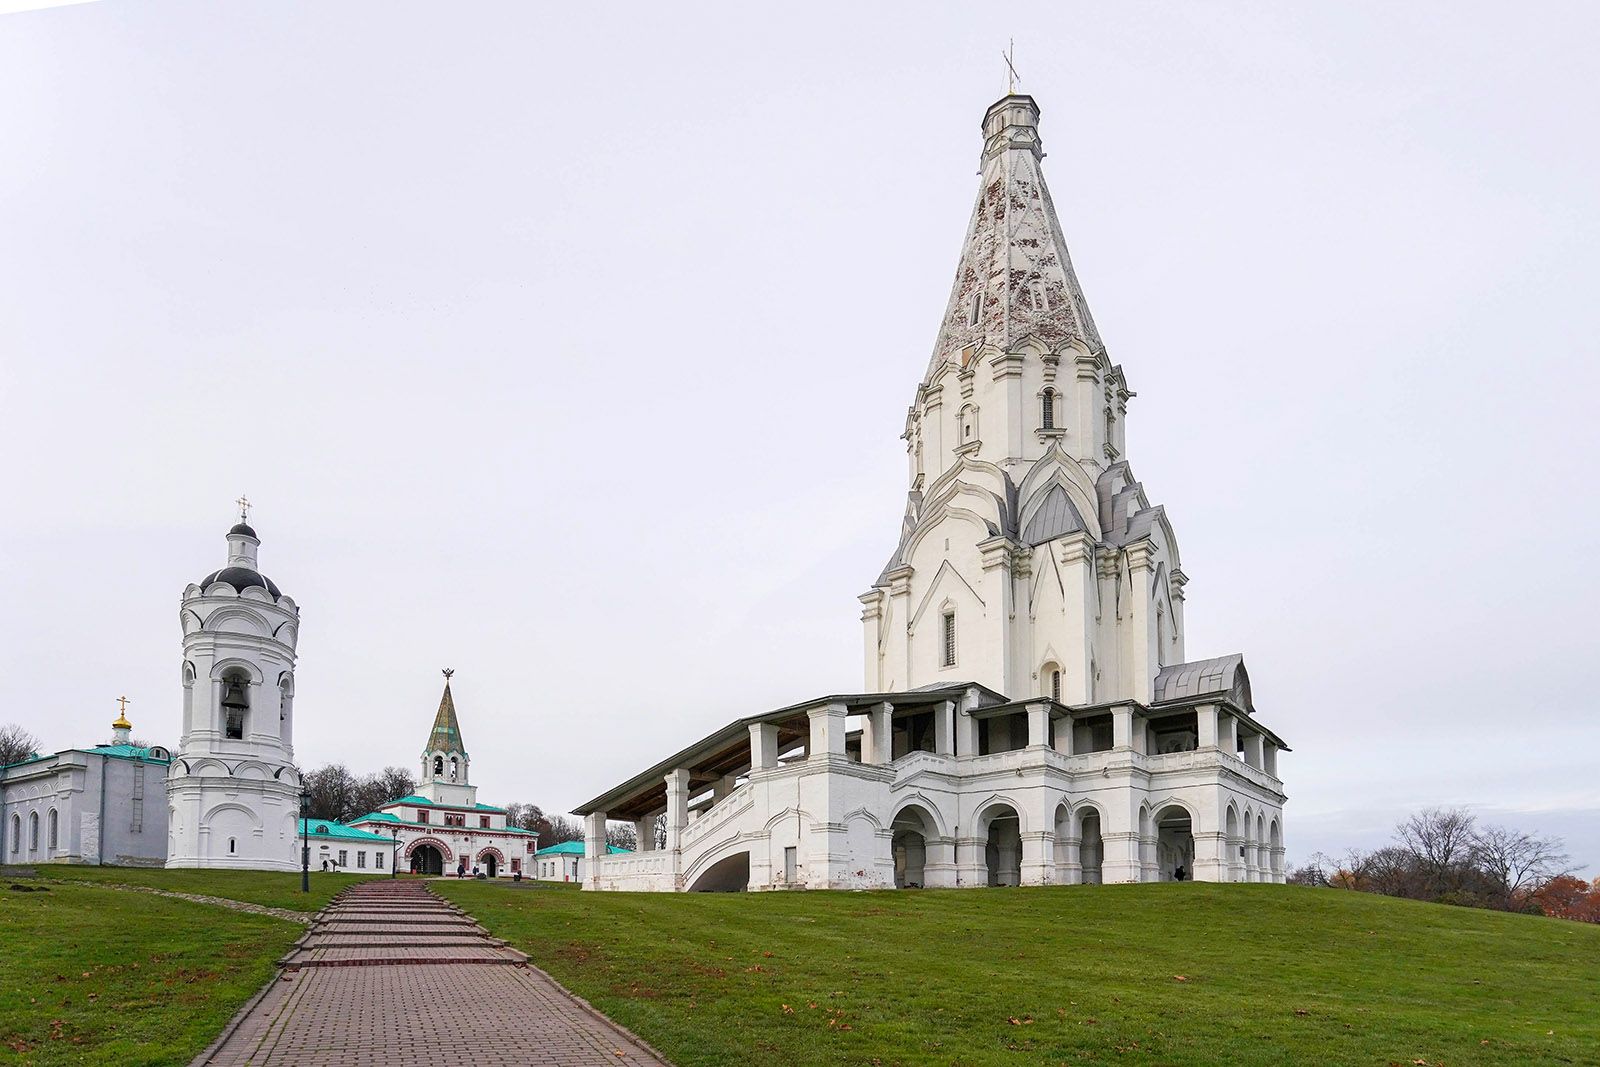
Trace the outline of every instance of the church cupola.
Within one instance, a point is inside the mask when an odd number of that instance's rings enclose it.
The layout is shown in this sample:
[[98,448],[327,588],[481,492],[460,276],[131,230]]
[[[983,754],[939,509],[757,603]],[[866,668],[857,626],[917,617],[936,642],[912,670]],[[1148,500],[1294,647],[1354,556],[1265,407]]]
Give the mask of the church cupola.
[[112,744],[121,745],[130,744],[132,725],[127,719],[125,713],[125,708],[127,701],[127,697],[119,697],[119,714],[112,724],[113,734]]

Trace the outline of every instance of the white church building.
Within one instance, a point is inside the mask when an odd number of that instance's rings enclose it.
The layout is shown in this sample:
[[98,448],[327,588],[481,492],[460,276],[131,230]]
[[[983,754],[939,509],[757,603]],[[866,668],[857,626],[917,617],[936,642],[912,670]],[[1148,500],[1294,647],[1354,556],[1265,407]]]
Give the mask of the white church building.
[[294,679],[300,610],[260,569],[257,560],[260,538],[242,517],[227,533],[227,564],[184,590],[179,611],[183,639],[181,736],[167,774],[167,866],[297,870],[301,867],[298,828],[301,783],[292,748]]
[[[1171,521],[1135,477],[1127,459],[1128,379],[1107,355],[1078,282],[1042,173],[1037,104],[1029,95],[1007,95],[984,114],[980,187],[934,352],[904,422],[910,482],[904,520],[889,564],[863,596],[865,692],[831,695],[735,721],[579,807],[586,829],[585,888],[653,891],[1018,885],[1166,880],[1283,881],[1283,794],[1278,763],[1286,744],[1258,718],[1241,655],[1186,660],[1184,574]],[[608,819],[637,822],[642,851],[608,856],[604,832]],[[665,846],[655,850],[654,820],[665,814]]]

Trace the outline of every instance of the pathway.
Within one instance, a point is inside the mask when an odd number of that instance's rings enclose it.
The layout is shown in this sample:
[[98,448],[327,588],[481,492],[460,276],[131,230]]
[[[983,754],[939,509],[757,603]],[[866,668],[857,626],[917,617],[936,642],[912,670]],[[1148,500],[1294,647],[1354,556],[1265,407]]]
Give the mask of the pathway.
[[641,1042],[569,993],[505,942],[489,937],[475,921],[416,881],[369,881],[351,886],[320,914],[282,963],[283,971],[193,1064],[317,1067],[375,1062],[388,1064],[577,1065],[612,1064],[666,1065]]

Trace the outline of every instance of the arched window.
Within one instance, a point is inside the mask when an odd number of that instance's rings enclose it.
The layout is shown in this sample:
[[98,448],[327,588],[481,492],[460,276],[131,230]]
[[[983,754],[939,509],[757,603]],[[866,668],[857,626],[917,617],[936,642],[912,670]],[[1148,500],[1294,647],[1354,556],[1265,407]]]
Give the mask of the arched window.
[[1058,669],[1053,669],[1050,674],[1050,684],[1051,698],[1059,703],[1062,698],[1062,672]]
[[456,781],[458,777],[458,760],[453,755],[450,759],[450,772],[449,777],[452,782]]
[[221,707],[224,735],[228,739],[241,739],[245,737],[249,704],[249,678],[241,672],[231,671],[223,676],[222,684]]
[[968,444],[978,439],[978,410],[975,405],[969,404],[961,408],[958,417],[958,446]]
[[981,319],[983,304],[983,293],[981,289],[973,293],[971,297],[968,314],[968,326],[977,326]]
[[31,812],[29,816],[29,850],[34,851],[38,849],[39,845],[39,820],[37,812]]
[[941,667],[953,667],[956,663],[956,616],[952,609],[944,613],[942,617],[941,642]]
[[435,755],[433,763],[433,774],[436,776],[442,776],[444,772],[444,768],[443,757]]
[[47,825],[47,836],[48,848],[54,851],[58,846],[58,814],[55,809],[51,809],[48,814]]
[[236,839],[229,837],[228,850],[229,854],[234,854],[236,851]]
[[1051,388],[1046,388],[1041,395],[1041,427],[1046,430],[1055,428],[1056,405],[1056,392]]
[[11,822],[11,850],[14,854],[19,851],[21,846],[22,826],[21,819],[19,814],[13,814]]
[[1107,407],[1104,412],[1105,434],[1105,444],[1108,449],[1115,448],[1114,439],[1115,417],[1111,408]]

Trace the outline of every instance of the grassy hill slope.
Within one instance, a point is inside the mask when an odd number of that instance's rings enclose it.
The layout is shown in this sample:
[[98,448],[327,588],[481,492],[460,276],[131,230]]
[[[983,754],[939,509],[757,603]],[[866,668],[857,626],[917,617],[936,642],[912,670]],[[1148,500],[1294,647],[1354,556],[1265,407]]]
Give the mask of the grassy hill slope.
[[469,883],[433,883],[579,994],[650,1041],[682,1067],[775,1062],[802,1064],[1015,1064],[1049,1062],[1460,1064],[1600,1063],[1600,927],[1332,891],[1273,886],[1181,884],[907,892],[722,895],[599,894]]

